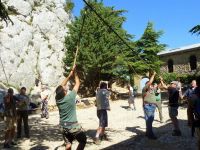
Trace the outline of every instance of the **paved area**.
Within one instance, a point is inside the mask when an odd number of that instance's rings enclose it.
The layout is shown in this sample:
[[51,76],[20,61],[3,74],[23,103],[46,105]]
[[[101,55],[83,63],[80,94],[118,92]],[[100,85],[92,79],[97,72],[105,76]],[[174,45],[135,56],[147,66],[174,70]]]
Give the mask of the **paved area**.
[[[84,109],[79,109],[77,115],[78,113],[78,119],[87,133],[88,139],[86,150],[98,150],[102,149],[109,150],[170,150],[196,150],[196,139],[191,137],[191,133],[190,128],[187,127],[186,114],[186,108],[181,107],[179,110],[179,115],[178,117],[180,120],[181,129],[183,133],[182,137],[175,137],[171,136],[172,126],[168,116],[168,111],[166,103],[163,104],[164,123],[160,123],[158,117],[158,112],[156,112],[156,117],[153,126],[155,127],[154,130],[158,138],[157,140],[150,140],[146,138],[144,134],[145,128],[145,124],[144,120],[143,115],[142,103],[139,97],[136,101],[137,111],[128,111],[127,106],[128,104],[126,100],[122,100],[111,102],[111,111],[108,112],[109,120],[109,127],[107,130],[109,141],[104,141],[98,146],[94,144],[92,139],[95,135],[96,129],[98,126],[98,120],[96,116],[96,111],[95,107]],[[36,115],[30,116],[31,138],[29,139],[22,139],[18,141],[18,146],[12,149],[21,150],[64,150],[62,137],[58,123],[59,123],[59,117],[58,112],[52,112],[48,120],[40,118],[40,115]],[[0,124],[1,131],[0,140],[0,149],[2,149],[3,137],[3,121]],[[77,142],[74,142],[73,149],[74,150],[76,149]]]

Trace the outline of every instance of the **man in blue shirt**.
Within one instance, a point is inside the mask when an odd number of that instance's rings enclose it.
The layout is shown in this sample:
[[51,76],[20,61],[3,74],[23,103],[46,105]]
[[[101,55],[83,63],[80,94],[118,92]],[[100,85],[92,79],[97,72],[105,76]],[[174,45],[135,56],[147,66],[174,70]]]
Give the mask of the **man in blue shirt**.
[[[181,96],[181,99],[186,98],[187,98],[188,104],[189,102],[194,94],[195,94],[195,89],[197,88],[197,84],[196,80],[193,80],[191,83],[191,87],[187,89],[185,93]],[[188,120],[188,125],[191,126],[191,122],[190,121],[191,119],[189,114],[190,110],[190,108],[189,106],[187,110]]]

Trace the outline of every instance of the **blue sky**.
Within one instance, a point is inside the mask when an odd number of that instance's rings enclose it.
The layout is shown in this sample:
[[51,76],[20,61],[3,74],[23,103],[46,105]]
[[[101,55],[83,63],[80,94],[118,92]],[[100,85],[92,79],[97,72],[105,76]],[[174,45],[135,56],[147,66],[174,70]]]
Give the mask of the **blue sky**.
[[[164,34],[160,40],[160,42],[168,45],[167,49],[180,47],[192,44],[200,43],[200,36],[192,35],[188,32],[192,27],[200,23],[200,17],[199,12],[200,0],[104,0],[104,4],[107,6],[113,6],[117,9],[124,9],[129,11],[123,15],[127,16],[127,20],[124,25],[124,28],[131,34],[135,36],[134,40],[139,39],[143,33],[148,21],[153,22],[156,30],[163,30]],[[75,9],[74,7],[73,13],[75,16],[79,16],[80,12],[84,5],[82,0],[72,0],[75,4]]]

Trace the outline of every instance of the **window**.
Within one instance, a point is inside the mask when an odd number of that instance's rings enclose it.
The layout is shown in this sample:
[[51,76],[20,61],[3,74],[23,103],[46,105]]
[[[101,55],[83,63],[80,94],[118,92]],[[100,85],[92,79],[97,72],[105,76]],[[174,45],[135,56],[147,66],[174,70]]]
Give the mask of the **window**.
[[170,73],[174,71],[173,66],[173,60],[171,59],[169,60],[168,61],[168,72]]
[[197,59],[195,55],[192,55],[192,57],[191,55],[189,59],[190,65],[191,70],[196,70],[197,68]]

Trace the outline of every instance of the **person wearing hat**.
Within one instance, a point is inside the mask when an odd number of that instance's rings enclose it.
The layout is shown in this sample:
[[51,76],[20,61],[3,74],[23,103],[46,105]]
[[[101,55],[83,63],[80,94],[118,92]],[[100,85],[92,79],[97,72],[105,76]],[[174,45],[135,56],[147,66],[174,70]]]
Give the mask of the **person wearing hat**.
[[178,114],[178,110],[179,104],[178,105],[179,95],[179,91],[177,87],[178,86],[178,82],[177,81],[173,81],[167,86],[164,82],[162,78],[160,78],[161,82],[161,83],[163,87],[164,88],[168,90],[169,98],[169,103],[168,108],[169,112],[169,116],[174,126],[174,130],[173,131],[172,136],[181,136],[181,131],[179,125],[178,119],[177,118]]
[[4,148],[11,148],[11,145],[16,145],[16,144],[13,140],[15,136],[16,120],[17,115],[16,110],[16,106],[13,94],[14,94],[14,93],[13,89],[9,88],[7,93],[5,97],[4,98],[4,103],[5,109],[4,113],[5,119],[5,137]]

